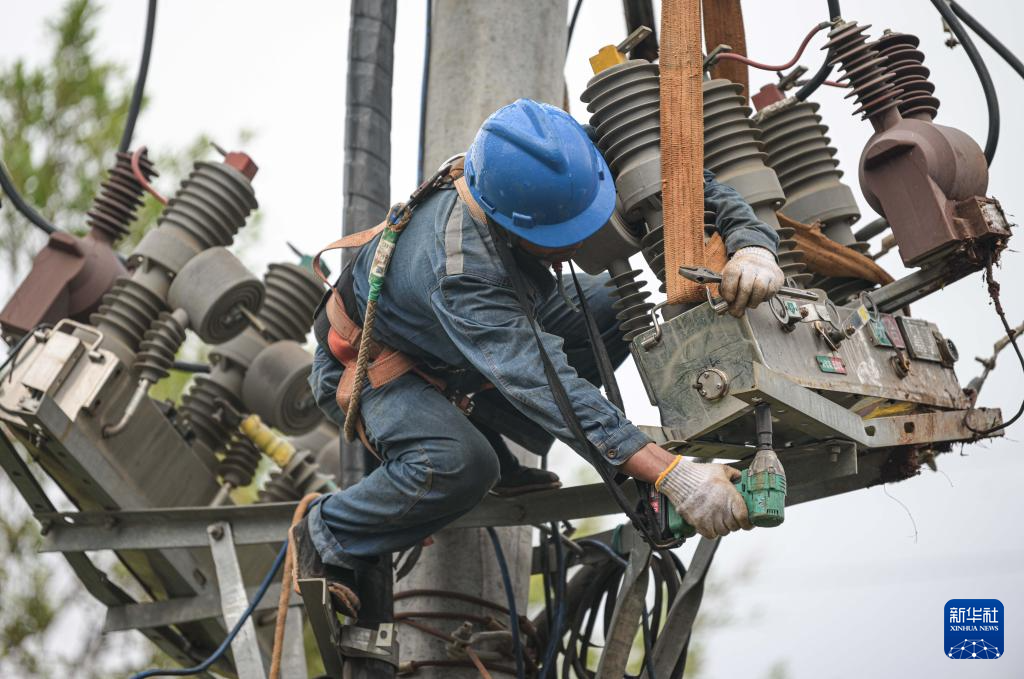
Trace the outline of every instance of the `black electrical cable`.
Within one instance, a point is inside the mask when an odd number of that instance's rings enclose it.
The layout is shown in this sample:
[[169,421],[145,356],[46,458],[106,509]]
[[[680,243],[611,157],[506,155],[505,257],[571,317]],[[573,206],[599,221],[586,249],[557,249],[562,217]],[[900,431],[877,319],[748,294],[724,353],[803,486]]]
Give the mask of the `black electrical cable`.
[[424,166],[427,103],[430,69],[430,56],[432,37],[431,25],[432,17],[432,0],[426,0],[426,12],[424,46],[423,68],[421,79],[421,89],[419,123],[419,137],[417,171],[417,186],[423,183],[424,177]]
[[149,66],[155,27],[157,0],[149,0],[147,12],[146,26],[141,60],[131,99],[124,129],[118,149],[121,153],[127,152],[130,147],[136,122],[141,109],[143,97]]
[[833,69],[831,49],[826,54],[824,62],[815,73],[793,96],[799,101],[804,101],[812,94],[827,80]]
[[857,241],[865,242],[871,239],[889,229],[889,224],[885,218],[879,217],[861,228],[853,234]]
[[48,221],[25,201],[16,188],[2,161],[0,161],[0,188],[9,198],[17,211],[33,224],[49,235],[60,230]]
[[[591,538],[577,540],[578,545],[592,548],[602,552],[609,558],[604,562],[588,565],[587,568],[596,568],[597,572],[575,605],[572,621],[569,626],[569,639],[564,660],[562,678],[569,679],[571,670],[578,679],[589,679],[593,675],[585,666],[597,620],[602,613],[606,635],[609,629],[616,598],[629,563],[608,544]],[[670,608],[680,590],[685,568],[670,550],[657,550],[652,555],[650,568],[653,579],[655,598],[653,607],[643,606],[641,623],[645,656],[642,663],[649,679],[655,679],[653,663],[653,649],[661,623],[662,612]]]
[[650,626],[648,609],[645,602],[642,612],[642,640],[645,654],[644,659],[644,665],[647,672],[648,679],[656,679],[653,661],[653,642],[651,636],[651,626]]
[[1024,63],[1008,48],[1000,41],[982,24],[957,2],[953,1],[948,4],[955,14],[973,31],[980,37],[1012,67],[1020,76],[1024,79]]
[[196,362],[185,361],[179,360],[175,360],[172,365],[172,369],[180,372],[199,373],[209,373],[211,369],[210,365]]
[[[0,374],[8,367],[7,366],[12,364],[29,338],[37,331],[51,327],[50,325],[45,323],[36,326],[30,331],[21,336],[10,349],[6,357],[0,365]],[[16,364],[16,362],[11,368],[12,374]]]
[[969,58],[975,70],[982,87],[988,111],[988,132],[984,151],[987,162],[991,165],[998,143],[1000,127],[1000,117],[998,99],[995,88],[988,70],[972,39],[945,0],[931,0],[932,4],[944,19],[950,30],[963,47]]
[[515,656],[517,679],[525,679],[524,655],[520,633],[518,614],[516,608],[516,599],[508,567],[497,533],[493,527],[488,526],[487,530],[492,543],[496,559],[498,563],[506,595],[510,621],[510,629],[512,636],[513,652]]
[[[834,67],[832,63],[832,51],[828,50],[823,63],[815,73],[793,96],[799,101],[804,101],[820,87],[828,78]],[[828,0],[829,22],[833,21],[841,17],[841,10],[838,0]]]
[[285,559],[288,543],[285,541],[267,574],[264,578],[251,601],[218,648],[200,664],[190,668],[174,669],[151,669],[132,675],[130,679],[146,679],[150,677],[165,676],[194,676],[205,672],[218,660],[224,655],[230,645],[265,594]]
[[582,4],[583,0],[577,0],[572,14],[568,28],[567,44],[566,49],[567,53],[571,43],[575,28]]

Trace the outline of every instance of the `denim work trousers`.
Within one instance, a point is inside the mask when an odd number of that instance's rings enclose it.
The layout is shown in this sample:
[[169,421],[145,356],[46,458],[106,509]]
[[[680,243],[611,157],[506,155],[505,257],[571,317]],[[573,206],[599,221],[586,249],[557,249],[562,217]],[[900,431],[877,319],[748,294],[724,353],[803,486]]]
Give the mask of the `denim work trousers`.
[[[486,437],[443,394],[414,373],[408,373],[386,385],[364,391],[361,408],[367,436],[384,461],[355,486],[326,496],[310,510],[309,523],[314,542],[325,563],[360,570],[374,565],[377,556],[411,547],[474,508],[500,478],[499,459]],[[563,338],[565,355],[578,374],[598,385],[600,381],[583,314],[570,309],[557,289],[538,311],[537,319],[543,330]],[[581,285],[613,365],[620,365],[628,353],[628,345],[621,339],[606,276],[579,275]],[[318,346],[309,380],[318,405],[340,428],[345,418],[334,398],[343,367]],[[564,285],[578,307],[578,300],[570,277]]]

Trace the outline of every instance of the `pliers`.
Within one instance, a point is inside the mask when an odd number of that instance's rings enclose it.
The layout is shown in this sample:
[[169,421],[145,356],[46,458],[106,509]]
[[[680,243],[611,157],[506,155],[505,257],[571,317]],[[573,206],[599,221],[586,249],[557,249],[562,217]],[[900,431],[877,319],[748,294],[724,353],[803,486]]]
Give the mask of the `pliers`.
[[[681,266],[678,273],[687,279],[702,285],[719,284],[722,280],[721,274],[716,273],[705,267],[695,267]],[[811,291],[797,288],[782,286],[777,293],[795,298],[814,301],[818,301],[818,295]]]

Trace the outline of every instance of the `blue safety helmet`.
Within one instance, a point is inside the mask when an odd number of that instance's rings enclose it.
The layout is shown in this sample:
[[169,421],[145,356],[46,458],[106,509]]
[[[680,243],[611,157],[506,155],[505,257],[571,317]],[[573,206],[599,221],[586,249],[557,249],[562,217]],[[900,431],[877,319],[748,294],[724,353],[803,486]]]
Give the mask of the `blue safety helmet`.
[[599,230],[609,219],[615,206],[616,190],[608,165],[579,123],[561,109],[528,99],[520,99],[494,112],[482,125],[466,156],[465,174],[470,192],[489,218],[505,229],[538,246],[550,248],[560,248],[580,242]]

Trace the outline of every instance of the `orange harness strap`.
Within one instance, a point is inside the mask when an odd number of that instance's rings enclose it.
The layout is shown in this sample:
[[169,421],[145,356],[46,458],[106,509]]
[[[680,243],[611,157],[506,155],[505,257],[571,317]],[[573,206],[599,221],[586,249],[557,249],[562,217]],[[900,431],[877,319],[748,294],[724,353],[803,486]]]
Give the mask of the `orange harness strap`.
[[[347,236],[335,241],[317,253],[313,261],[313,268],[318,277],[331,288],[331,298],[325,309],[331,328],[328,334],[328,347],[332,355],[346,367],[338,386],[336,400],[342,410],[346,410],[352,394],[356,371],[350,368],[355,366],[362,329],[350,317],[346,311],[341,297],[323,274],[320,265],[320,256],[328,251],[361,247],[369,242],[385,228],[385,222],[373,228]],[[415,361],[403,353],[373,342],[370,355],[372,362],[367,371],[367,376],[370,386],[374,388],[382,386],[415,369]]]

